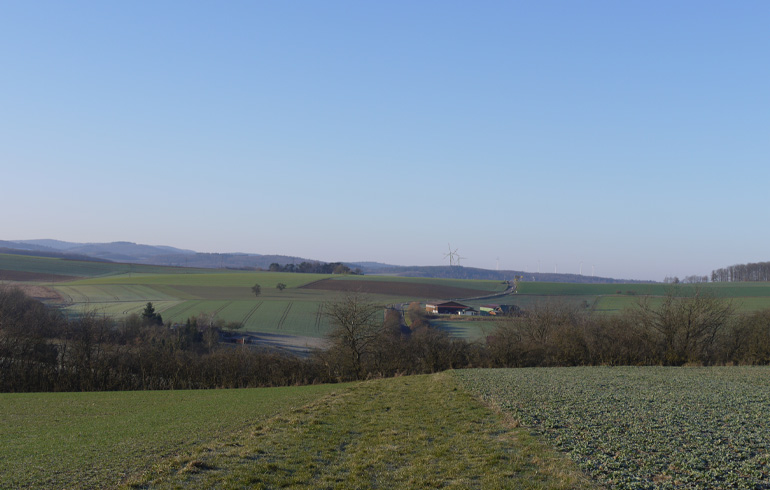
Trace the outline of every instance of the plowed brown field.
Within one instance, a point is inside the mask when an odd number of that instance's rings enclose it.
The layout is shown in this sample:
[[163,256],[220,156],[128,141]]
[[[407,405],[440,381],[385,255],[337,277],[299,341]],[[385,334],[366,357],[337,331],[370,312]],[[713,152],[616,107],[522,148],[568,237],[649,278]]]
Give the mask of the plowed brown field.
[[445,299],[477,297],[492,294],[488,291],[431,284],[392,281],[360,280],[347,280],[325,279],[302,286],[302,288],[311,289],[339,291],[362,293],[393,295],[411,297],[417,299]]
[[56,282],[69,281],[81,278],[78,277],[53,274],[10,270],[0,270],[0,281],[12,281],[47,282]]

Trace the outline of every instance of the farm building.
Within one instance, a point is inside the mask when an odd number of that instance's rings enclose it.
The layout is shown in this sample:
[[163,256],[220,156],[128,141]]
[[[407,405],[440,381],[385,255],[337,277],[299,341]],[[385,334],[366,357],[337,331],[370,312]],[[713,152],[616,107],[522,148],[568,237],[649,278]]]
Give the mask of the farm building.
[[519,310],[518,306],[512,305],[489,304],[479,307],[480,314],[485,316],[490,315],[490,316],[505,315],[513,314]]
[[471,307],[457,302],[451,301],[450,302],[426,304],[426,309],[427,313],[442,314],[474,315],[477,312]]

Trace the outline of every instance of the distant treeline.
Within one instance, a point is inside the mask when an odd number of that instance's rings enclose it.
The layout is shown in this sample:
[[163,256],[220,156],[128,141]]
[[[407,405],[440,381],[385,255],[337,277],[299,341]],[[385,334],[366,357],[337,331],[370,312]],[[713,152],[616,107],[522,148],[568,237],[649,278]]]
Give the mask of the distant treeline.
[[291,263],[283,265],[276,263],[271,263],[269,267],[269,271],[274,272],[316,273],[317,274],[363,274],[360,268],[353,269],[339,262],[328,263],[318,262],[310,262],[304,261],[298,264]]
[[738,264],[712,271],[711,278],[711,282],[761,282],[770,281],[770,262],[757,262],[759,263]]
[[736,313],[729,301],[713,297],[694,286],[678,286],[658,302],[641,299],[637,307],[617,315],[592,314],[589,308],[563,303],[544,303],[514,316],[500,318],[485,341],[472,342],[456,338],[430,324],[432,320],[416,302],[410,305],[405,315],[368,302],[353,296],[327,306],[326,313],[331,325],[327,348],[302,358],[272,350],[223,343],[221,332],[238,326],[218,323],[212,315],[201,314],[180,325],[164,324],[149,304],[144,313],[118,321],[91,314],[69,319],[17,289],[0,289],[0,392],[234,388],[310,384],[432,372],[469,367],[520,367],[537,366],[770,364],[770,310],[744,314]]

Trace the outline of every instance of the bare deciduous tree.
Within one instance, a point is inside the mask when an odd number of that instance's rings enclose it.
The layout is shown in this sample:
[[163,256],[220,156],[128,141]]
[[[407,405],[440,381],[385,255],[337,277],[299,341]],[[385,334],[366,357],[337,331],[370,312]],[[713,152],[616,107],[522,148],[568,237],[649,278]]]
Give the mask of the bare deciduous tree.
[[337,365],[337,374],[345,377],[352,376],[357,378],[363,376],[365,359],[370,352],[377,338],[382,326],[381,316],[383,311],[383,307],[367,301],[359,294],[350,294],[338,301],[330,303],[325,306],[325,313],[333,328],[327,337],[331,345],[328,350],[330,361]]
[[641,301],[636,311],[636,317],[638,322],[657,337],[658,344],[666,363],[673,365],[680,365],[690,362],[709,362],[712,356],[712,348],[718,335],[732,317],[734,308],[730,301],[723,300],[705,291],[701,287],[687,288],[674,287],[669,290],[661,303],[657,305],[646,298]]

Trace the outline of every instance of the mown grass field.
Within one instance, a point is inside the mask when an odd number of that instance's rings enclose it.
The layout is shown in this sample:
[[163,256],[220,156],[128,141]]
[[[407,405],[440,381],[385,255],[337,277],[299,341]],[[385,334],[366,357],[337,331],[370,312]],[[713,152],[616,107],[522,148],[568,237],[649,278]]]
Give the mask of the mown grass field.
[[572,462],[521,428],[516,428],[470,395],[447,374],[377,380],[351,384],[279,389],[13,395],[0,395],[6,416],[0,419],[0,458],[5,466],[0,474],[0,488],[246,488],[347,489],[374,488],[421,489],[425,488],[486,489],[565,489],[594,488]]
[[457,371],[454,375],[469,389],[569,455],[583,471],[598,483],[614,489],[751,489],[770,488],[770,367],[723,367],[689,368],[639,367],[616,368],[593,367],[589,368],[547,368]]
[[227,390],[14,394],[0,394],[2,413],[0,420],[0,459],[2,466],[0,473],[0,488],[101,488],[112,487],[182,453],[191,451],[217,438],[247,430],[255,424],[309,403],[344,386],[324,385],[303,387]]

